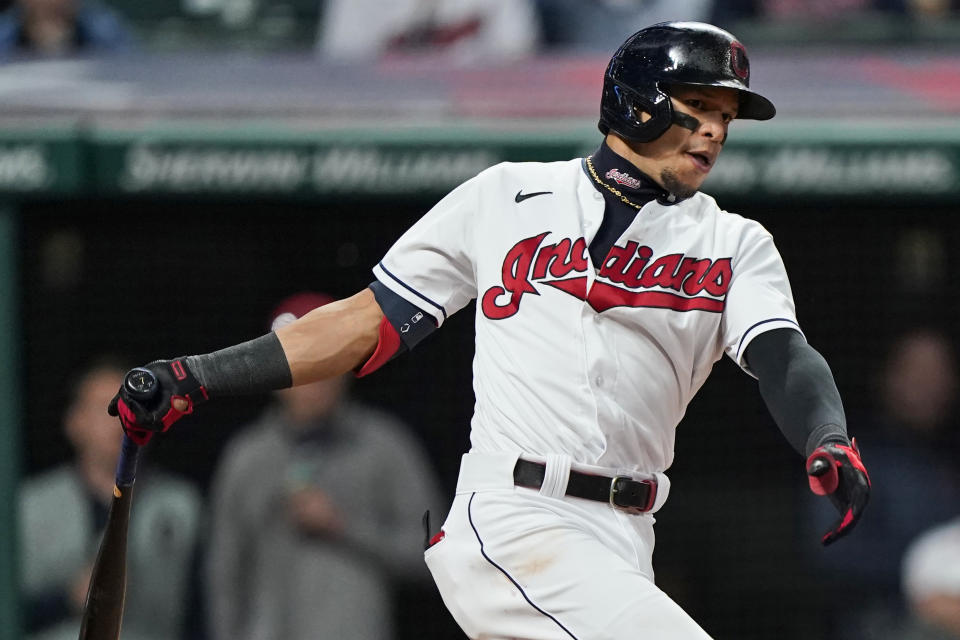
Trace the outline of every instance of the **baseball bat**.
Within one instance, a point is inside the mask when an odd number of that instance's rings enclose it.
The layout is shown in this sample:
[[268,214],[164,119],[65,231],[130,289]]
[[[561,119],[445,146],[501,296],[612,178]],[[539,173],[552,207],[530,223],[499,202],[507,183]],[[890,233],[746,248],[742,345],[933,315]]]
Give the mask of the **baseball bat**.
[[[124,433],[116,471],[116,483],[103,536],[92,571],[81,622],[79,640],[115,640],[119,639],[125,599],[127,534],[134,484],[140,447]],[[126,374],[123,383],[128,393],[137,401],[146,401],[153,397],[157,389],[157,381],[153,373],[146,369],[136,368]]]

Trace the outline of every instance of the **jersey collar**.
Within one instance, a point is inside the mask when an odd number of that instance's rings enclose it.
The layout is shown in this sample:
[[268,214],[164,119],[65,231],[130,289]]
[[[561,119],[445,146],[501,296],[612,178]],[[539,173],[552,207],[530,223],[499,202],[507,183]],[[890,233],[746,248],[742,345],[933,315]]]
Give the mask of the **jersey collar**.
[[603,141],[598,149],[591,157],[592,163],[598,177],[609,189],[604,188],[591,179],[597,189],[606,196],[610,194],[610,188],[618,191],[631,202],[641,206],[652,200],[657,200],[660,204],[667,205],[677,204],[680,200],[663,188],[652,179],[627,160],[615,152]]

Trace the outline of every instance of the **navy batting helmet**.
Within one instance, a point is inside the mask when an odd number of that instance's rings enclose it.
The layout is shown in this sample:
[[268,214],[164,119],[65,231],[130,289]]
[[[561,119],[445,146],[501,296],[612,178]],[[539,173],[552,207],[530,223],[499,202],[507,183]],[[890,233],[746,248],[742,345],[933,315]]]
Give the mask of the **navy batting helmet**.
[[599,127],[604,134],[611,131],[630,141],[646,142],[659,138],[677,119],[666,89],[670,85],[684,85],[725,87],[737,90],[741,96],[737,118],[764,120],[772,118],[777,111],[769,100],[749,89],[750,67],[745,48],[731,33],[712,25],[695,22],[667,22],[651,26],[631,35],[613,55],[605,73]]

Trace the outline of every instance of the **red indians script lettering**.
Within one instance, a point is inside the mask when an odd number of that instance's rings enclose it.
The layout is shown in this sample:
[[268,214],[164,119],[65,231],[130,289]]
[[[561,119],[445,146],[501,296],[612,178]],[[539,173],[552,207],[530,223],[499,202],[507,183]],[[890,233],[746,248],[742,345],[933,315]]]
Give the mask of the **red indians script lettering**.
[[481,298],[482,311],[490,319],[505,319],[517,313],[523,296],[527,294],[539,295],[533,283],[551,286],[587,302],[599,313],[615,307],[647,307],[686,311],[722,312],[732,276],[731,258],[701,259],[677,253],[655,257],[652,248],[631,240],[624,247],[614,246],[607,255],[592,286],[587,291],[588,249],[584,237],[573,240],[566,238],[555,244],[543,243],[549,232],[522,240],[509,250],[504,260],[501,273],[502,285],[488,288]]
[[613,180],[619,184],[636,189],[641,186],[641,181],[638,179],[633,177],[626,173],[620,171],[616,167],[608,171],[605,175],[606,178]]

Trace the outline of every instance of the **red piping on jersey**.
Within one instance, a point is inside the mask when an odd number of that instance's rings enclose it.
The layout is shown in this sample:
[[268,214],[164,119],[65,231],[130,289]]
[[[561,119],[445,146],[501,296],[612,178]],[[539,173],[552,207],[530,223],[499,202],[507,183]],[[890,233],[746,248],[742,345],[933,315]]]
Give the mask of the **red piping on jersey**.
[[401,345],[401,340],[399,334],[386,317],[385,315],[381,320],[379,327],[379,339],[375,350],[372,355],[354,375],[359,378],[367,375],[378,369],[391,359],[397,352]]

